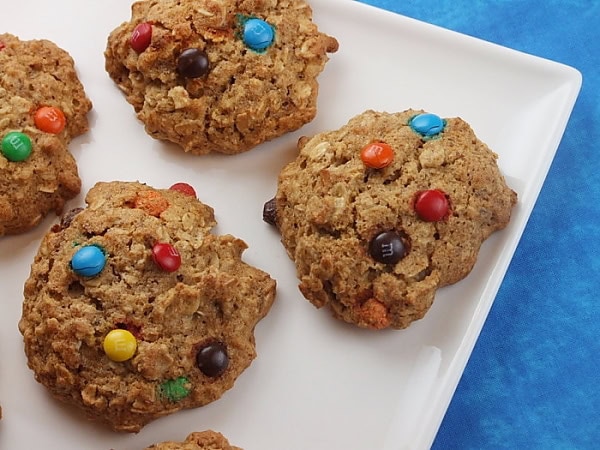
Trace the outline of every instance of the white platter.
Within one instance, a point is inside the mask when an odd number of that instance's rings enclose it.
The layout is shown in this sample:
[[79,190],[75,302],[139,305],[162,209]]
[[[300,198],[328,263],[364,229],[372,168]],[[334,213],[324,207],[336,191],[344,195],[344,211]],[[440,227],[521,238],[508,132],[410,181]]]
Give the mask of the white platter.
[[[195,186],[200,199],[214,207],[219,223],[215,233],[231,233],[247,241],[246,261],[270,272],[278,282],[278,298],[270,314],[256,327],[258,358],[221,399],[205,407],[175,414],[151,423],[137,435],[117,434],[81,418],[77,412],[51,399],[27,368],[17,324],[21,311],[22,287],[41,236],[57,220],[53,216],[25,235],[0,238],[0,401],[4,416],[0,423],[0,449],[135,450],[162,440],[180,440],[193,430],[216,429],[245,450],[382,450],[427,448],[431,443],[481,329],[543,183],[582,83],[577,70],[347,0],[312,0],[315,19],[322,30],[339,38],[340,46],[320,78],[321,92],[318,118],[302,129],[242,155],[195,157],[147,137],[130,107],[105,73],[103,53],[108,32],[130,16],[130,2],[122,0],[23,0],[3,3],[0,29],[26,39],[49,38],[72,54],[82,81],[94,105],[90,133],[73,141],[71,148],[79,163],[84,193],[99,180],[138,180],[162,188],[183,180]],[[294,157],[294,145],[298,137],[337,127],[367,108],[399,112],[410,107],[425,109],[445,117],[460,116],[471,123],[479,137],[500,155],[499,165],[520,198],[510,226],[485,242],[474,270],[464,281],[438,292],[435,304],[425,318],[403,331],[370,332],[335,322],[327,311],[318,311],[300,296],[294,270],[274,230],[261,220],[262,204],[274,195],[278,170]],[[83,193],[68,206],[82,206]]]

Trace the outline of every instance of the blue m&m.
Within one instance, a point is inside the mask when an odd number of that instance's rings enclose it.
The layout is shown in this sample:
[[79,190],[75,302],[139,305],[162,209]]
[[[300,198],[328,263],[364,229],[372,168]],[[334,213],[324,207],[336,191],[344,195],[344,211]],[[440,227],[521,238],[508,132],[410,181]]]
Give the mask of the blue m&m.
[[88,245],[80,248],[73,256],[70,264],[73,271],[78,275],[88,277],[93,277],[99,274],[103,269],[106,263],[106,257],[101,248],[95,245]]
[[242,41],[252,50],[260,52],[268,48],[273,43],[275,36],[274,28],[264,20],[256,18],[248,18],[243,24],[243,28]]
[[424,113],[415,116],[408,122],[413,131],[425,137],[431,137],[436,135],[440,133],[444,130],[445,125],[445,121],[437,115],[429,113]]

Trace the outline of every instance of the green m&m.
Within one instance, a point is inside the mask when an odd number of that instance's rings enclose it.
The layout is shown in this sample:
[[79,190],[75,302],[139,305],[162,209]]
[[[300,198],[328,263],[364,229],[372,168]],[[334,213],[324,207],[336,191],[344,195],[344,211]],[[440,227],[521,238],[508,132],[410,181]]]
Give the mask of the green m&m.
[[16,162],[24,161],[30,156],[32,149],[32,144],[30,138],[24,133],[14,131],[6,134],[1,143],[1,149],[2,153],[9,161]]

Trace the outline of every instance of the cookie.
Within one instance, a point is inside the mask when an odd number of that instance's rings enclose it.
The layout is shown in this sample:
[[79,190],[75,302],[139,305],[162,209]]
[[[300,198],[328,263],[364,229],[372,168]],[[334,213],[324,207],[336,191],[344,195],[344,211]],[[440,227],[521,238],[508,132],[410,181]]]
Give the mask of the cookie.
[[329,307],[336,318],[367,328],[405,328],[412,322],[423,317],[432,304],[437,288],[460,281],[472,270],[482,243],[491,233],[507,226],[517,196],[507,185],[497,165],[497,155],[478,139],[469,125],[459,118],[444,119],[423,111],[408,110],[398,113],[367,111],[355,117],[338,130],[299,140],[297,158],[280,172],[276,197],[264,206],[264,220],[277,225],[287,252],[296,265],[300,291],[316,307]]
[[261,143],[297,129],[312,120],[317,113],[318,77],[328,60],[328,54],[338,50],[338,40],[321,32],[312,21],[312,10],[305,0],[146,0],[133,3],[131,19],[117,27],[109,36],[105,55],[107,72],[123,92],[150,136],[178,144],[187,152],[198,154],[213,152],[234,154],[246,151]]
[[243,241],[230,235],[217,236],[209,232],[216,225],[213,209],[197,200],[190,185],[176,184],[170,189],[157,189],[135,182],[110,182],[96,184],[86,195],[87,208],[70,211],[43,239],[24,287],[24,300],[19,329],[23,335],[25,352],[36,379],[57,398],[82,409],[89,418],[104,422],[117,431],[136,432],[150,421],[185,408],[199,407],[215,400],[228,390],[256,356],[254,327],[270,310],[275,294],[275,281],[266,273],[243,262],[240,256],[247,247]]
[[10,34],[0,34],[0,63],[2,70],[0,77],[0,235],[21,233],[34,227],[50,212],[61,213],[66,201],[74,197],[80,192],[81,185],[76,162],[67,147],[72,138],[88,131],[87,113],[92,107],[77,76],[73,61],[69,54],[48,40],[22,41]]
[[227,439],[220,433],[209,430],[201,432],[196,432],[189,434],[184,442],[167,441],[152,445],[143,450],[242,450],[241,448],[230,445]]

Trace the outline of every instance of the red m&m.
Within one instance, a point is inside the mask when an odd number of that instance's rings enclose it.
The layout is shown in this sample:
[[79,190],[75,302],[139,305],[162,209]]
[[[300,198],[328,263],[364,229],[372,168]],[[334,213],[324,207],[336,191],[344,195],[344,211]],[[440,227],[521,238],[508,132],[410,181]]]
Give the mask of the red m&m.
[[419,193],[416,198],[414,208],[418,216],[423,220],[429,222],[436,222],[442,220],[448,215],[449,209],[449,202],[444,192],[437,190],[427,190]]
[[190,196],[195,197],[197,196],[195,191],[193,187],[187,183],[179,182],[174,184],[168,189],[172,190],[177,191]]
[[134,29],[131,36],[130,41],[130,45],[133,50],[138,53],[144,52],[149,46],[151,42],[152,36],[152,28],[151,23],[145,22],[137,25]]
[[178,270],[181,265],[181,257],[177,249],[170,244],[166,243],[158,243],[153,246],[152,251],[152,256],[155,263],[163,270],[167,272],[173,272]]

